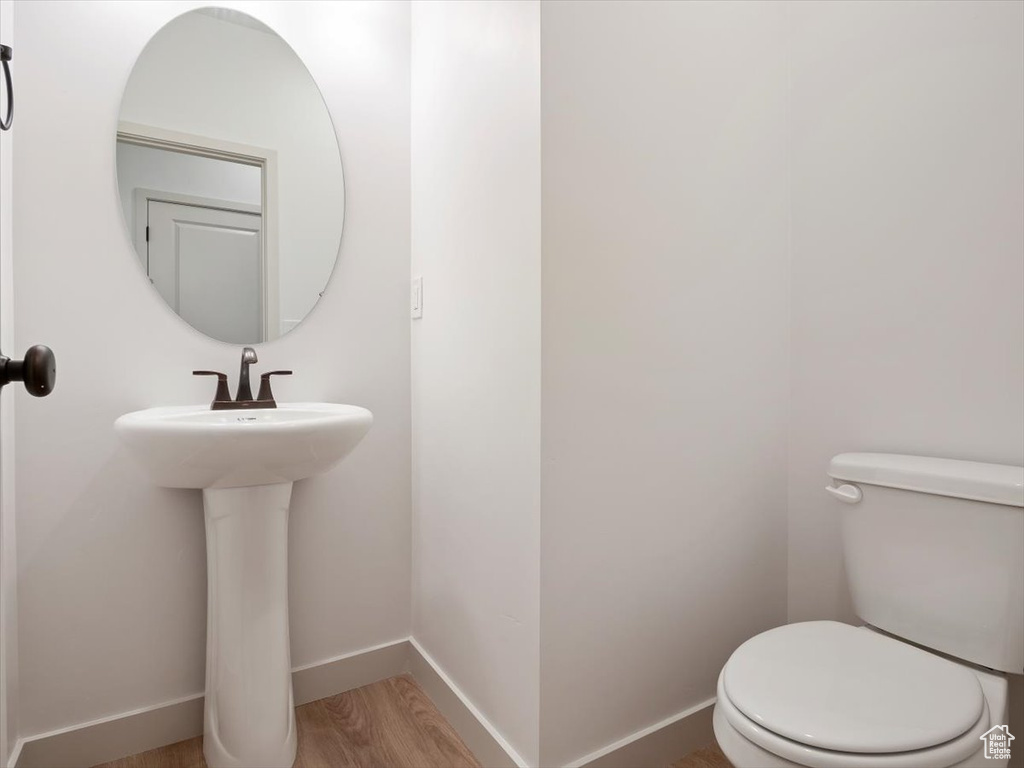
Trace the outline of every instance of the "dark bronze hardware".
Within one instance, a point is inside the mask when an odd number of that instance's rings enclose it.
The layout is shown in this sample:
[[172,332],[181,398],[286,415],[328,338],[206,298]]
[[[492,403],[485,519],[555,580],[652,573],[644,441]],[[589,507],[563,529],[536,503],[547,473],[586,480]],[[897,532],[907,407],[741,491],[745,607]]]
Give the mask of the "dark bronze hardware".
[[254,349],[250,347],[244,347],[242,352],[239,378],[235,401],[240,402],[252,401],[253,399],[249,379],[249,366],[253,363],[258,362],[258,358]]
[[292,375],[292,370],[278,370],[264,373],[261,376],[261,381],[257,401],[262,404],[266,404],[261,407],[277,408],[276,403],[273,396],[271,388],[270,377],[277,375]]
[[232,403],[226,374],[220,372],[204,370],[194,370],[192,375],[203,376],[218,376],[217,387],[214,400],[211,404],[211,409],[217,410],[226,407]]
[[55,356],[51,349],[43,345],[35,345],[26,352],[23,361],[14,361],[0,354],[0,388],[13,381],[22,381],[27,391],[35,397],[45,397],[53,391],[55,385],[56,373]]
[[255,350],[248,346],[243,349],[238,391],[235,400],[231,399],[226,374],[217,371],[199,370],[193,371],[193,375],[201,375],[218,376],[217,387],[214,399],[211,405],[211,410],[260,409],[277,408],[271,389],[270,377],[274,375],[292,375],[292,370],[277,370],[262,374],[258,398],[253,399],[249,382],[249,366],[257,361]]
[[13,57],[13,52],[11,46],[0,45],[0,68],[2,68],[7,92],[7,102],[6,117],[0,120],[0,130],[6,131],[10,129],[13,121],[14,105],[14,95],[12,79],[9,63]]

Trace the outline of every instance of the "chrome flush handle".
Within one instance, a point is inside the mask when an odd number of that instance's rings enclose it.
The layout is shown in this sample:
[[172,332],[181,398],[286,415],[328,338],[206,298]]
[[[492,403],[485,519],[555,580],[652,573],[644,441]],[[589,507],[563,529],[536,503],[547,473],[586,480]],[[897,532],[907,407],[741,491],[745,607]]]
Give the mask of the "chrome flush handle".
[[862,492],[859,487],[851,484],[843,484],[837,487],[829,485],[825,487],[826,491],[835,498],[840,501],[849,504],[855,504],[862,500]]

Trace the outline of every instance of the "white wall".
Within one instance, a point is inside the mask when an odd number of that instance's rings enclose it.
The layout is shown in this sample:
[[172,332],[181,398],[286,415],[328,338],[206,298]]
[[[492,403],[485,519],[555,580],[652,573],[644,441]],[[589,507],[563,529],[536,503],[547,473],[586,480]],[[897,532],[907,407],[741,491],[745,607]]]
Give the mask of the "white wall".
[[732,650],[751,635],[786,620],[786,431],[788,399],[789,190],[785,6],[765,3],[545,2],[542,6],[543,244],[543,448],[541,621],[542,765],[562,765],[713,696],[718,672]]
[[[19,733],[23,736],[202,691],[204,681],[205,583],[204,531],[199,493],[151,487],[112,433],[112,422],[122,412],[154,405],[206,401],[211,395],[210,382],[189,375],[195,367],[237,372],[238,349],[200,337],[158,300],[138,267],[122,222],[114,171],[114,140],[122,91],[137,55],[160,26],[195,3],[16,3],[19,144],[14,166],[15,278],[21,300],[15,310],[16,349],[38,342],[50,344],[58,357],[58,387],[46,401],[17,396],[17,498],[21,711]],[[322,90],[338,130],[349,196],[340,260],[330,288],[307,322],[283,339],[259,346],[260,368],[293,367],[296,375],[274,385],[280,399],[355,402],[374,411],[375,425],[360,447],[334,472],[295,485],[290,538],[292,663],[302,665],[408,635],[410,610],[409,169],[409,9],[407,3],[253,3],[232,3],[272,25],[302,57]]]
[[[820,493],[829,456],[844,450],[893,450],[1015,463],[1024,461],[1024,264],[1024,69],[1020,3],[552,3],[420,4],[406,4],[244,4],[279,31],[310,66],[339,128],[349,199],[339,271],[319,309],[294,334],[260,349],[266,364],[296,367],[281,397],[349,401],[375,411],[375,429],[338,471],[296,487],[292,531],[292,644],[296,665],[400,637],[409,631],[410,586],[414,636],[530,764],[562,765],[710,697],[725,657],[744,639],[787,618],[793,619],[851,618],[835,520],[822,513]],[[60,356],[59,390],[45,402],[16,396],[22,736],[201,690],[205,569],[198,495],[151,488],[115,441],[109,425],[123,410],[208,398],[207,382],[190,381],[193,366],[235,368],[236,350],[200,338],[158,302],[133,264],[114,189],[113,138],[123,83],[147,38],[185,4],[18,4],[19,151],[14,178],[18,291],[16,349],[41,340]],[[409,247],[414,273],[425,277],[425,315],[413,326],[411,392],[407,302]]]
[[413,328],[414,636],[527,762],[537,764],[539,687],[540,366],[540,79],[538,2],[413,3],[412,172],[413,274],[424,277],[424,317]]
[[794,621],[816,618],[853,618],[842,560],[839,521],[821,495],[830,456],[843,451],[890,451],[1020,465],[1024,460],[1024,20],[1023,4],[996,2],[881,3],[793,3],[793,344],[789,543],[789,618]]
[[[17,607],[14,487],[14,392],[0,398],[0,766],[6,766],[16,741],[18,710]],[[13,132],[0,132],[0,349],[10,356],[16,352],[13,343],[12,227],[11,200]],[[14,46],[12,2],[0,1],[0,43]],[[7,96],[5,84],[0,87],[4,94],[0,102],[0,109],[6,110]]]
[[[344,179],[338,164],[338,142],[319,90],[291,49],[273,34],[201,14],[189,14],[161,32],[145,50],[126,85],[119,119],[277,151],[278,167],[278,225],[280,317],[286,328],[303,319],[315,305],[334,268],[345,209]],[[333,20],[317,4],[314,18],[329,26]],[[316,46],[333,45],[321,30],[314,31]],[[351,74],[350,88],[359,89],[366,86]],[[342,126],[343,137],[349,126]]]
[[1024,460],[1024,257],[1024,5],[1019,3],[947,2],[929,4],[793,3],[794,217],[793,308],[793,394],[790,539],[790,619],[850,615],[839,538],[839,522],[821,495],[829,459],[838,452],[870,450],[913,453],[1020,465]]

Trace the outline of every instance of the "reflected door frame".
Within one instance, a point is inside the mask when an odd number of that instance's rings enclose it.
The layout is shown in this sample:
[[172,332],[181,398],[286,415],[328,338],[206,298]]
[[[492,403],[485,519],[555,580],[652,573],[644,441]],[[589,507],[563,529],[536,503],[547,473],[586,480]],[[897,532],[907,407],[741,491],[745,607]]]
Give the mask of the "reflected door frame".
[[[274,150],[120,120],[116,140],[139,145],[261,167],[261,210],[263,235],[261,239],[261,261],[263,273],[263,310],[264,326],[263,341],[273,340],[282,336],[279,317],[278,222],[278,179],[277,152]],[[184,202],[181,195],[154,190],[134,190],[133,195],[133,222],[128,222],[137,254],[146,253],[145,231],[146,221],[138,205],[138,192],[157,195],[149,198],[166,202]],[[140,227],[142,237],[140,246]]]
[[[153,252],[152,214],[151,203],[164,203],[185,207],[194,211],[204,210],[222,212],[226,214],[244,214],[257,217],[260,222],[260,247],[259,282],[261,289],[259,313],[259,339],[249,339],[247,343],[259,343],[269,340],[268,329],[280,327],[278,299],[279,287],[265,285],[277,275],[276,264],[264,263],[264,252],[262,248],[262,218],[260,206],[183,194],[136,188],[133,195],[133,217],[135,221],[133,236],[135,247],[150,282],[157,286],[154,277]],[[182,314],[182,306],[164,294],[165,301],[185,320],[212,338],[224,340],[221,336],[197,325]]]

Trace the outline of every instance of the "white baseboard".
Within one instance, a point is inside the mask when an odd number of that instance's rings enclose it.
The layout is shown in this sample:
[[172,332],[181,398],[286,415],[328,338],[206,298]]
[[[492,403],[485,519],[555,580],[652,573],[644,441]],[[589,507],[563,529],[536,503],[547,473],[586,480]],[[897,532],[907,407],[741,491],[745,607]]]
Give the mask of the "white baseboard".
[[[406,638],[293,669],[293,683],[296,706],[323,698],[407,672],[413,676],[481,763],[489,768],[529,768],[527,763],[414,638]],[[202,735],[204,694],[198,694],[18,740],[12,752],[9,768],[84,768]],[[571,763],[567,768],[612,768],[668,765],[692,751],[714,741],[711,722],[712,698]]]
[[528,763],[523,760],[516,751],[414,638],[410,638],[411,653],[410,658],[412,675],[481,763],[488,768],[528,768]]
[[22,741],[17,741],[11,751],[6,764],[9,768],[15,768],[19,759],[22,745]]
[[11,764],[11,768],[84,768],[193,737],[201,733],[203,728],[203,694],[196,694],[188,697],[45,733],[19,740],[20,754]]
[[292,674],[295,706],[304,704],[361,687],[408,671],[408,660],[411,649],[408,638],[383,644],[294,669]]
[[[203,731],[204,694],[198,693],[188,697],[21,739],[14,748],[10,768],[84,768],[201,735]],[[292,670],[295,701],[298,705],[356,688],[408,671],[412,649],[408,639],[402,639]]]
[[626,765],[635,768],[655,768],[670,765],[691,752],[714,742],[712,719],[715,698],[711,698],[624,738],[573,762],[565,768],[621,768]]

